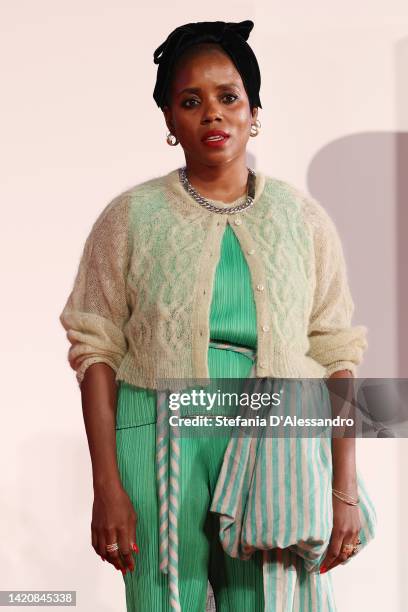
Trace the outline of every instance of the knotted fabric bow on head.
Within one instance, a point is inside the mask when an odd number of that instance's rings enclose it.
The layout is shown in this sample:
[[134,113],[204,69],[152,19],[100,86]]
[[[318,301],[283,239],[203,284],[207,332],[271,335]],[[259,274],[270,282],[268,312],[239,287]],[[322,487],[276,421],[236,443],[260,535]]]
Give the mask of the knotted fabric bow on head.
[[176,61],[186,49],[196,44],[204,42],[211,42],[218,43],[231,58],[241,76],[251,107],[258,107],[262,108],[259,96],[261,78],[257,59],[251,48],[246,41],[254,25],[253,21],[246,20],[238,23],[221,21],[189,23],[176,28],[154,52],[154,63],[158,64],[157,77],[153,97],[159,107],[163,108],[166,102],[166,93],[172,77],[172,70]]

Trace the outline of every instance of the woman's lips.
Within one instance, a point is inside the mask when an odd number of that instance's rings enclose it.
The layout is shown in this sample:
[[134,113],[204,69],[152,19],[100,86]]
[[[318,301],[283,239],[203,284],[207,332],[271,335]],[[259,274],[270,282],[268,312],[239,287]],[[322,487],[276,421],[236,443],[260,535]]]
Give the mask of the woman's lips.
[[212,147],[221,147],[226,144],[226,143],[229,139],[229,136],[221,137],[222,136],[218,136],[216,137],[212,137],[208,139],[202,141],[204,145]]

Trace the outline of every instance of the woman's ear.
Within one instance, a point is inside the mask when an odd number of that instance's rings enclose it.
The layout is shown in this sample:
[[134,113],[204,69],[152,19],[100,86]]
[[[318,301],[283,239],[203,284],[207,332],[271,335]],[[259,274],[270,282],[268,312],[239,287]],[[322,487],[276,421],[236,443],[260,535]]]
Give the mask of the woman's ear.
[[258,116],[258,107],[253,107],[251,112],[252,116],[252,118],[255,122]]

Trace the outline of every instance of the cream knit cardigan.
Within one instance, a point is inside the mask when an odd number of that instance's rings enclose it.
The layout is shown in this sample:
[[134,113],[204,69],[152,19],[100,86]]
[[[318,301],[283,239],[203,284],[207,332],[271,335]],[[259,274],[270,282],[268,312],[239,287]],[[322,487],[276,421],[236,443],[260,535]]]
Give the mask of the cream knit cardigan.
[[[72,290],[60,316],[69,341],[68,359],[80,385],[88,366],[102,361],[114,369],[116,378],[137,386],[154,389],[183,387],[187,382],[208,379],[209,318],[214,277],[225,227],[229,223],[241,246],[250,270],[257,315],[257,348],[256,377],[325,378],[337,370],[350,369],[354,376],[367,344],[365,326],[352,326],[353,303],[348,284],[346,266],[341,243],[332,219],[318,202],[284,181],[257,172],[255,201],[252,207],[235,214],[218,214],[203,208],[181,186],[176,169],[169,173],[134,186],[115,197],[100,213],[86,240]],[[169,381],[185,381],[171,385]]]

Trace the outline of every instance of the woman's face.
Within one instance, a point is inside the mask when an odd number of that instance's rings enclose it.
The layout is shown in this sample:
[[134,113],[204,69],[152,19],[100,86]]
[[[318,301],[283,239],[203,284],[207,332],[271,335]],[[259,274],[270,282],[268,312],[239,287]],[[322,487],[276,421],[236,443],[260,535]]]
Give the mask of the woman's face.
[[[212,166],[225,163],[244,155],[250,133],[251,125],[257,119],[257,107],[251,112],[248,98],[240,75],[230,57],[217,49],[208,49],[192,56],[185,56],[180,59],[174,74],[171,87],[171,106],[163,108],[167,127],[178,139],[184,150],[187,162],[192,161]],[[205,141],[205,134],[213,129],[224,133],[228,136],[220,141]]]

